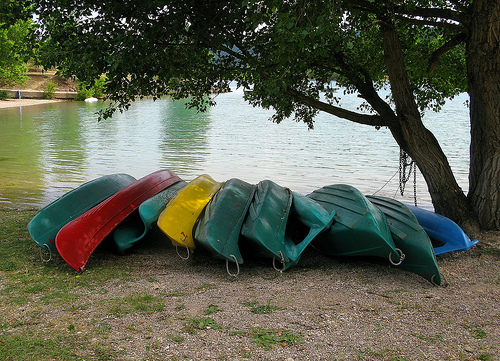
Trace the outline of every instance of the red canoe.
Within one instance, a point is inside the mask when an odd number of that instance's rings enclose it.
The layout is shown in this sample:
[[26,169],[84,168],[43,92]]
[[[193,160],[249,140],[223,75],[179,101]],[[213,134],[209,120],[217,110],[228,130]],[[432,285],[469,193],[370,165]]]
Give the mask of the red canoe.
[[182,180],[173,172],[166,170],[161,170],[144,177],[124,188],[93,208],[84,213],[80,216],[67,224],[59,231],[56,237],[56,247],[59,253],[66,262],[77,271],[82,272],[88,260],[95,249],[114,228],[135,210],[139,207],[141,203],[155,195],[169,186]]

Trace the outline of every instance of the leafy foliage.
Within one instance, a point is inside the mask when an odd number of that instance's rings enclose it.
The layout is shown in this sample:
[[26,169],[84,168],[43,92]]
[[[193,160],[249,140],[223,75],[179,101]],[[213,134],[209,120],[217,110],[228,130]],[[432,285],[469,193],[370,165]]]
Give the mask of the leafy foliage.
[[29,34],[32,29],[30,21],[19,21],[7,27],[0,26],[0,87],[13,85],[17,83],[23,83],[27,78],[23,75],[27,70],[25,63],[28,57],[27,49],[24,43],[25,39]]
[[[291,90],[299,92],[310,99],[336,105],[334,78],[351,91],[365,88],[371,91],[382,87],[387,78],[376,16],[341,1],[293,2],[271,1],[186,1],[179,0],[142,2],[140,7],[134,2],[111,1],[104,4],[91,1],[74,1],[42,0],[39,4],[47,38],[43,51],[45,66],[58,66],[67,76],[74,75],[89,85],[103,74],[108,76],[107,92],[120,108],[125,109],[137,97],[171,95],[176,99],[190,97],[189,106],[202,110],[215,103],[213,95],[207,103],[206,96],[227,90],[230,80],[236,80],[240,86],[255,90],[246,99],[253,105],[276,110],[272,120],[279,122],[288,117],[303,121],[312,127],[314,118],[320,108],[312,104],[306,104],[291,95]],[[410,27],[401,25],[402,38],[408,54],[407,62],[412,83],[422,110],[429,106],[437,110],[446,98],[464,90],[464,52],[461,48],[448,55],[431,77],[426,74],[426,64],[420,61],[442,45],[449,35],[439,28]],[[372,101],[364,107],[376,112]]]

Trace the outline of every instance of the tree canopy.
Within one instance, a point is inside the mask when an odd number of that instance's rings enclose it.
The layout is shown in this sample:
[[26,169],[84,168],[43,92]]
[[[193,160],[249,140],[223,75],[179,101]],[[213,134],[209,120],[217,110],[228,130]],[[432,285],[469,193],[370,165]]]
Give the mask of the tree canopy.
[[[476,34],[487,35],[483,58],[498,68],[498,58],[493,53],[498,47],[498,26],[499,0],[411,1],[328,0],[320,1],[297,0],[293,1],[261,0],[231,1],[161,0],[96,2],[89,0],[38,0],[37,4],[46,41],[43,51],[44,62],[89,83],[103,74],[108,76],[107,92],[121,110],[137,97],[169,94],[175,98],[190,98],[190,105],[201,110],[214,103],[212,94],[228,90],[230,81],[235,80],[241,86],[254,89],[246,98],[252,105],[275,109],[273,120],[278,122],[291,116],[313,128],[315,115],[321,111],[362,124],[389,128],[398,144],[415,160],[426,180],[436,210],[463,224],[474,225],[477,221],[483,228],[500,229],[500,221],[494,219],[500,210],[499,173],[500,145],[491,138],[482,121],[475,119],[474,110],[480,103],[478,94],[486,92],[477,81],[481,68],[474,68],[473,48],[480,45]],[[446,99],[471,89],[477,90],[471,96],[471,133],[484,141],[492,140],[492,151],[482,154],[472,141],[471,154],[473,175],[468,199],[457,184],[445,156],[433,135],[423,126],[422,116],[427,109],[439,109]],[[356,92],[366,101],[359,111],[349,111],[343,108],[334,91],[334,80],[350,92]],[[498,110],[487,116],[496,132],[500,127]],[[392,96],[384,100],[377,91],[389,82]],[[492,174],[480,178],[487,164],[494,166]],[[475,20],[484,19],[488,13],[487,24],[481,28]],[[491,101],[497,109],[500,97],[492,95]]]
[[34,33],[30,17],[33,9],[23,1],[5,0],[0,0],[0,87],[4,86],[8,86],[25,81],[26,77],[24,75],[27,69],[25,65],[29,57],[30,35]]

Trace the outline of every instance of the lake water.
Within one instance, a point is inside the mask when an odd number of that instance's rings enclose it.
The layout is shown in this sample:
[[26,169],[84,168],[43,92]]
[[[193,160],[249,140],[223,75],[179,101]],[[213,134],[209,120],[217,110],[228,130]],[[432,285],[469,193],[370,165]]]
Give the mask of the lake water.
[[[127,173],[139,178],[159,169],[170,169],[187,181],[206,172],[219,182],[235,177],[254,184],[266,178],[303,194],[328,184],[345,183],[356,187],[366,194],[377,194],[413,202],[413,176],[403,198],[398,192],[399,148],[388,130],[359,125],[322,113],[317,117],[314,130],[308,130],[306,125],[289,120],[276,124],[269,121],[272,111],[252,107],[244,102],[242,89],[216,97],[217,105],[204,114],[185,109],[183,102],[175,102],[168,99],[138,101],[131,106],[130,110],[105,121],[97,122],[96,111],[104,107],[103,103],[68,102],[16,108],[0,109],[0,206],[7,207],[29,206],[42,207],[83,182],[111,173]],[[468,186],[469,148],[470,139],[468,110],[464,104],[468,97],[464,94],[447,104],[441,113],[428,112],[424,121],[441,143],[461,187],[466,191]],[[423,177],[417,176],[417,197],[419,204],[429,207],[430,199]],[[354,95],[345,95],[339,90],[343,105],[355,110],[361,101]]]

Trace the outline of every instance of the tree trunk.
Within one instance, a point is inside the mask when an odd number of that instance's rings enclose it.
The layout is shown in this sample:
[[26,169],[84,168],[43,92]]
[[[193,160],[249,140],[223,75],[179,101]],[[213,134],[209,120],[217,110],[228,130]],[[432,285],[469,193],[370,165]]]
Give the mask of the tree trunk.
[[416,162],[426,182],[436,212],[448,217],[460,224],[467,230],[471,232],[477,231],[477,220],[463,191],[457,183],[447,159],[436,138],[423,124],[409,81],[405,66],[403,53],[397,32],[391,19],[383,17],[381,28],[383,42],[384,58],[388,72],[391,89],[396,108],[396,112],[399,120],[398,124],[390,127],[393,136],[402,149],[406,151]]
[[469,191],[468,196],[477,215],[482,228],[492,230],[500,230],[500,46],[499,42],[500,32],[500,0],[474,0],[472,6],[472,13],[467,46],[467,74],[469,87],[470,103],[471,137],[470,160]]

